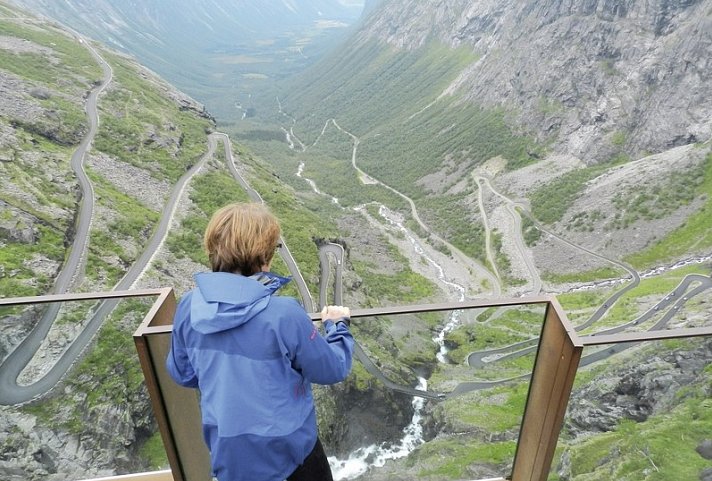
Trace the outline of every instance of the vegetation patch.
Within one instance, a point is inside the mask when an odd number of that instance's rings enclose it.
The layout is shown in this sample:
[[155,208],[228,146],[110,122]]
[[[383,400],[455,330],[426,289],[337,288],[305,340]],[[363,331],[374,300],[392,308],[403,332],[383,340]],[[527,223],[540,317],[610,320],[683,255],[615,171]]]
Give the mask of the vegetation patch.
[[660,184],[627,191],[619,192],[613,197],[613,205],[616,209],[616,213],[609,227],[615,229],[626,228],[633,223],[639,220],[649,221],[666,217],[685,205],[689,205],[693,200],[701,194],[700,190],[705,180],[704,164],[696,168],[671,173],[664,185]]
[[[522,223],[522,236],[527,247],[534,247],[541,237],[541,232],[532,219],[527,215],[521,215]],[[521,213],[521,209],[517,208]]]
[[69,93],[79,96],[88,89],[91,84],[98,81],[102,78],[101,68],[85,47],[77,43],[75,39],[64,34],[48,25],[28,27],[14,22],[0,19],[0,35],[8,36],[35,42],[44,53],[34,52],[15,53],[0,48],[0,64],[4,70],[10,71],[22,78],[55,88],[60,88]]
[[479,322],[472,324],[466,324],[451,331],[445,337],[446,344],[450,347],[448,355],[452,361],[458,364],[464,363],[471,352],[503,347],[538,336],[543,320],[543,313],[526,309],[508,309],[499,311],[497,316],[492,318],[485,324]]
[[94,145],[96,149],[120,160],[144,169],[159,179],[167,179],[174,182],[196,163],[206,149],[206,132],[213,128],[209,119],[198,117],[197,112],[181,109],[177,103],[166,95],[170,87],[137,71],[136,67],[121,57],[103,52],[102,55],[112,64],[113,78],[111,86],[104,95],[100,104],[102,119]]
[[166,242],[170,250],[178,257],[187,257],[197,263],[208,266],[209,262],[202,246],[202,239],[209,220],[213,213],[223,206],[235,202],[244,202],[249,200],[248,195],[225,170],[213,170],[201,175],[194,176],[190,198],[194,202],[195,209],[182,220],[180,229],[171,231]]
[[501,441],[497,442],[481,441],[472,438],[454,437],[434,440],[416,449],[408,458],[406,462],[408,466],[423,465],[430,466],[418,472],[418,477],[435,476],[439,479],[467,479],[470,465],[494,465],[498,466],[505,465],[513,460],[516,445],[516,441]]
[[702,441],[709,438],[709,426],[712,421],[712,403],[701,388],[693,389],[687,392],[688,397],[672,410],[651,416],[648,420],[638,423],[631,420],[623,420],[615,431],[593,437],[578,444],[567,443],[566,448],[571,461],[571,481],[599,481],[614,479],[631,479],[649,481],[664,481],[674,479],[697,479],[702,471],[709,467],[709,463],[694,450]]
[[[468,202],[466,194],[441,196],[424,199],[418,203],[419,211],[426,224],[430,225],[445,238],[467,255],[484,263],[487,262],[485,243],[485,230],[481,223],[474,217],[474,207]],[[425,234],[425,238],[430,238],[429,234]]]
[[157,470],[166,469],[169,465],[165,448],[161,437],[160,432],[155,432],[142,446],[139,451],[141,457],[146,460],[151,470]]
[[545,224],[551,224],[561,220],[566,212],[579,196],[586,183],[612,166],[608,164],[600,164],[568,172],[556,178],[552,181],[533,192],[530,197],[532,215],[539,221]]
[[[86,173],[90,178],[99,203],[112,212],[112,219],[102,226],[101,230],[96,228],[90,233],[89,254],[86,272],[95,290],[97,285],[102,285],[107,288],[113,287],[120,279],[131,264],[135,261],[145,244],[151,236],[159,219],[159,214],[153,210],[143,205],[137,200],[116,189],[114,185],[89,168]],[[128,252],[121,241],[125,241],[135,246],[135,250]]]
[[[52,280],[43,274],[39,274],[27,263],[36,258],[47,258],[59,264],[65,259],[65,237],[71,217],[57,217],[55,207],[72,205],[72,196],[53,185],[40,168],[32,164],[19,160],[16,162],[0,163],[0,171],[5,182],[11,182],[21,190],[23,195],[15,195],[9,191],[0,191],[0,203],[3,207],[3,221],[10,228],[31,232],[31,238],[24,240],[4,235],[0,252],[0,292],[7,297],[35,295],[46,291],[50,287]],[[18,217],[18,213],[24,213],[31,224],[27,224],[23,217]],[[62,166],[62,161],[58,159],[58,164]]]
[[701,183],[697,184],[694,188],[695,195],[704,200],[704,204],[696,213],[689,217],[683,225],[643,251],[627,256],[626,261],[637,268],[643,268],[655,265],[659,263],[687,256],[691,253],[708,250],[712,243],[712,205],[712,152],[706,158],[704,165],[704,172]]
[[529,387],[528,383],[521,382],[516,384],[496,387],[479,392],[473,395],[466,395],[446,401],[443,406],[446,417],[490,433],[500,433],[512,430],[518,429],[522,419]]
[[355,272],[363,279],[363,283],[367,306],[379,306],[411,303],[432,297],[436,291],[435,285],[429,280],[411,270],[408,266],[407,258],[401,256],[403,269],[395,272],[383,273],[378,273],[378,266],[372,263],[360,261],[353,261],[352,266]]
[[604,267],[584,272],[564,273],[556,273],[545,271],[542,274],[542,280],[555,284],[580,283],[593,282],[608,279],[615,279],[619,278],[630,277],[629,273],[621,268],[612,267]]

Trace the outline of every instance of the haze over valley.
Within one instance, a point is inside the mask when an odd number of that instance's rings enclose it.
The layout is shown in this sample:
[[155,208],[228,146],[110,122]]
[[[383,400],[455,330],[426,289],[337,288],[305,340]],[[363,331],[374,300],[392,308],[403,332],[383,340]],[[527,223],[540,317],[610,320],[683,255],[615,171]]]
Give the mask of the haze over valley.
[[[207,269],[200,242],[208,217],[219,206],[232,201],[263,200],[281,220],[285,242],[274,270],[296,279],[286,291],[316,312],[326,294],[320,263],[344,253],[340,269],[344,303],[352,309],[554,294],[581,335],[710,326],[712,289],[712,0],[631,2],[473,2],[371,1],[113,2],[0,0],[0,297],[171,286],[178,296],[192,287],[192,273]],[[320,430],[338,480],[480,479],[509,473],[544,310],[532,307],[363,318],[352,327],[362,351],[347,382],[317,392]],[[130,336],[149,306],[133,299],[116,304],[73,303],[60,309],[3,309],[0,324],[0,478],[7,481],[77,479],[167,467]],[[559,481],[710,479],[712,341],[659,342],[585,352],[550,477]]]

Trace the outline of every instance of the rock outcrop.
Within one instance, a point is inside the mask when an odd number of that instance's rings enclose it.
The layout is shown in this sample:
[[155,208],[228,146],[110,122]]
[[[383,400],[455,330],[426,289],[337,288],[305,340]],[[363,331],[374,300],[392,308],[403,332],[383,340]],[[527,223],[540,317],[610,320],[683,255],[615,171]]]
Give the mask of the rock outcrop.
[[[662,352],[646,359],[644,363],[630,362],[622,364],[620,368],[609,371],[573,394],[570,401],[569,414],[565,429],[572,436],[580,436],[596,432],[605,432],[613,430],[622,419],[629,419],[640,422],[645,420],[653,414],[663,412],[674,406],[679,400],[677,393],[682,386],[694,384],[712,360],[712,342],[708,341],[693,350],[678,350],[666,353]],[[703,445],[702,452],[707,452]]]
[[484,107],[505,107],[523,131],[534,134],[541,141],[553,141],[556,150],[593,162],[609,159],[622,152],[636,157],[645,152],[659,152],[676,146],[709,140],[712,135],[712,99],[709,94],[712,65],[709,53],[712,43],[712,2],[708,0],[656,0],[649,2],[610,2],[595,0],[576,2],[557,0],[514,2],[456,0],[445,6],[439,3],[404,0],[396,2],[384,2],[359,34],[363,41],[374,38],[399,48],[416,49],[435,38],[451,47],[468,46],[478,55],[478,60],[465,69],[444,94],[455,92]]

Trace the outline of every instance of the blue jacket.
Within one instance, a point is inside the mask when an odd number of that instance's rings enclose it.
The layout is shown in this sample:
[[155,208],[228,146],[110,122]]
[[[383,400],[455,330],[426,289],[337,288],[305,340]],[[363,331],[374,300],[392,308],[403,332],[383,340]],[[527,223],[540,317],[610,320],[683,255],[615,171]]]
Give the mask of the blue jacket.
[[317,438],[316,418],[311,383],[332,384],[343,380],[350,372],[354,340],[344,322],[324,322],[325,336],[320,334],[301,305],[291,298],[271,295],[290,280],[270,273],[260,273],[250,277],[227,273],[200,273],[195,276],[197,287],[183,296],[178,305],[174,321],[171,348],[165,364],[172,378],[180,385],[199,388],[204,439],[210,451],[213,474],[220,481],[284,481],[313,449]]

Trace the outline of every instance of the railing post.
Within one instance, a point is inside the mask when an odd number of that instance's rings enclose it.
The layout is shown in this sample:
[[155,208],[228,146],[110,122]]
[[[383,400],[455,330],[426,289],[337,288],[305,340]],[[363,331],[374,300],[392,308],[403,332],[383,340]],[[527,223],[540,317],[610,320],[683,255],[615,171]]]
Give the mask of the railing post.
[[548,304],[532,375],[511,477],[512,481],[546,481],[551,465],[583,347],[574,330],[566,319],[557,301],[552,298]]

